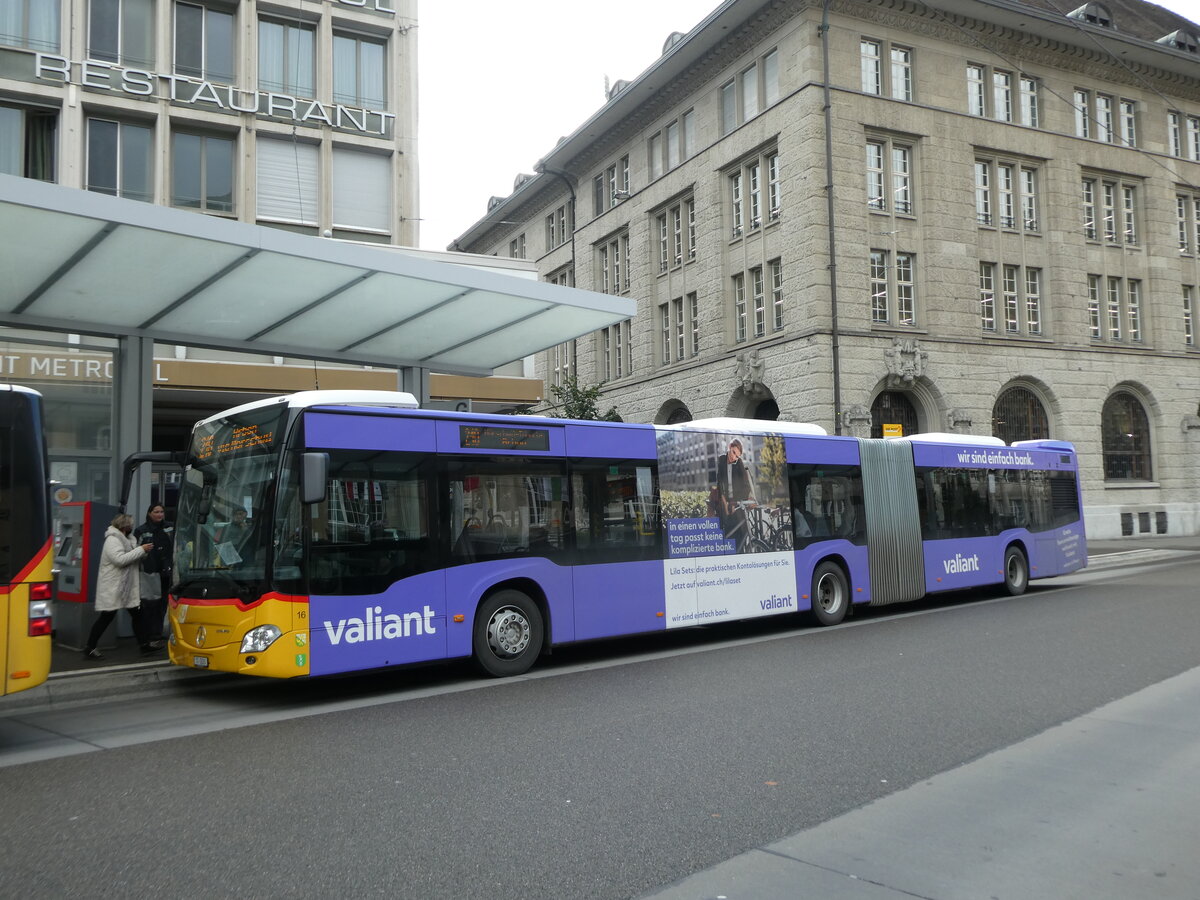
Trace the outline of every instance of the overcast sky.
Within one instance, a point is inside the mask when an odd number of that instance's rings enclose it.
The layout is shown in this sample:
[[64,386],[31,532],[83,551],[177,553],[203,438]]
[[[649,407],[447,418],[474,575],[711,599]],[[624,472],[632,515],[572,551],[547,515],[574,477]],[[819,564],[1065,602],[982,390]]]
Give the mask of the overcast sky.
[[[508,196],[518,173],[532,173],[534,164],[603,105],[605,78],[632,80],[657,59],[671,31],[687,32],[719,5],[719,0],[607,0],[599,5],[568,0],[422,0],[418,6],[420,203],[420,247],[440,251],[485,215],[489,196]],[[1158,0],[1159,5],[1200,22],[1200,0]]]

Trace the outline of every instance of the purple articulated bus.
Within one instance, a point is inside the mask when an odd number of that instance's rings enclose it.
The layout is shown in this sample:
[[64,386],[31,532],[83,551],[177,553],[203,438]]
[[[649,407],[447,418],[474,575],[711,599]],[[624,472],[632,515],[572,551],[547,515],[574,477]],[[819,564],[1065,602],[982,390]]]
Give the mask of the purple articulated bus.
[[1071,444],[1046,440],[1006,445],[996,438],[943,435],[877,440],[829,436],[819,426],[721,418],[660,426],[420,410],[407,394],[317,391],[248,404],[202,421],[194,429],[179,500],[170,656],[179,665],[277,677],[320,675],[470,656],[492,676],[520,675],[554,645],[739,619],[806,613],[823,625],[838,625],[854,604],[881,605],[913,600],[933,592],[993,584],[1019,595],[1031,579],[1071,572],[1087,564],[1077,465]]

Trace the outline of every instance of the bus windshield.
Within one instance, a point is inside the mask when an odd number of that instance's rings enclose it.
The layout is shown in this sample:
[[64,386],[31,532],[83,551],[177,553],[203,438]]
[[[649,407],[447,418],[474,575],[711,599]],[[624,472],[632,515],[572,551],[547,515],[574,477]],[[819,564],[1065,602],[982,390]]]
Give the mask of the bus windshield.
[[174,592],[185,599],[212,596],[250,598],[265,590],[271,531],[268,522],[287,411],[285,404],[245,410],[199,424],[194,431],[180,494],[176,538],[175,570],[178,581]]

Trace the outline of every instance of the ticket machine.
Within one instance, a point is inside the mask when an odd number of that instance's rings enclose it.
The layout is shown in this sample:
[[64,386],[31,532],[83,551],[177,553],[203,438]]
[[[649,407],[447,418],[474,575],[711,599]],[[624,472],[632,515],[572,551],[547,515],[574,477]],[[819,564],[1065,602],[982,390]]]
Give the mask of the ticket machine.
[[[94,606],[96,579],[106,529],[118,512],[117,506],[90,501],[62,503],[56,510],[55,551],[54,567],[57,573],[57,588],[54,613],[56,640],[61,645],[82,649],[96,615]],[[108,629],[102,647],[114,647],[118,630]]]

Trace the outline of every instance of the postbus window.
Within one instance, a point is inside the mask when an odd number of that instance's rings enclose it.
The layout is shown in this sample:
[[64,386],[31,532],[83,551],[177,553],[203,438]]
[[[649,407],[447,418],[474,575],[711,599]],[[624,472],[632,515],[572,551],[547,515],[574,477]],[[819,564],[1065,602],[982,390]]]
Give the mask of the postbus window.
[[658,558],[660,554],[660,531],[657,468],[643,460],[578,460],[573,463],[571,481],[575,539],[579,563]]
[[451,557],[456,563],[510,556],[554,556],[565,547],[566,521],[566,479],[562,462],[518,457],[473,457],[444,461],[448,482],[448,518],[451,541]]

